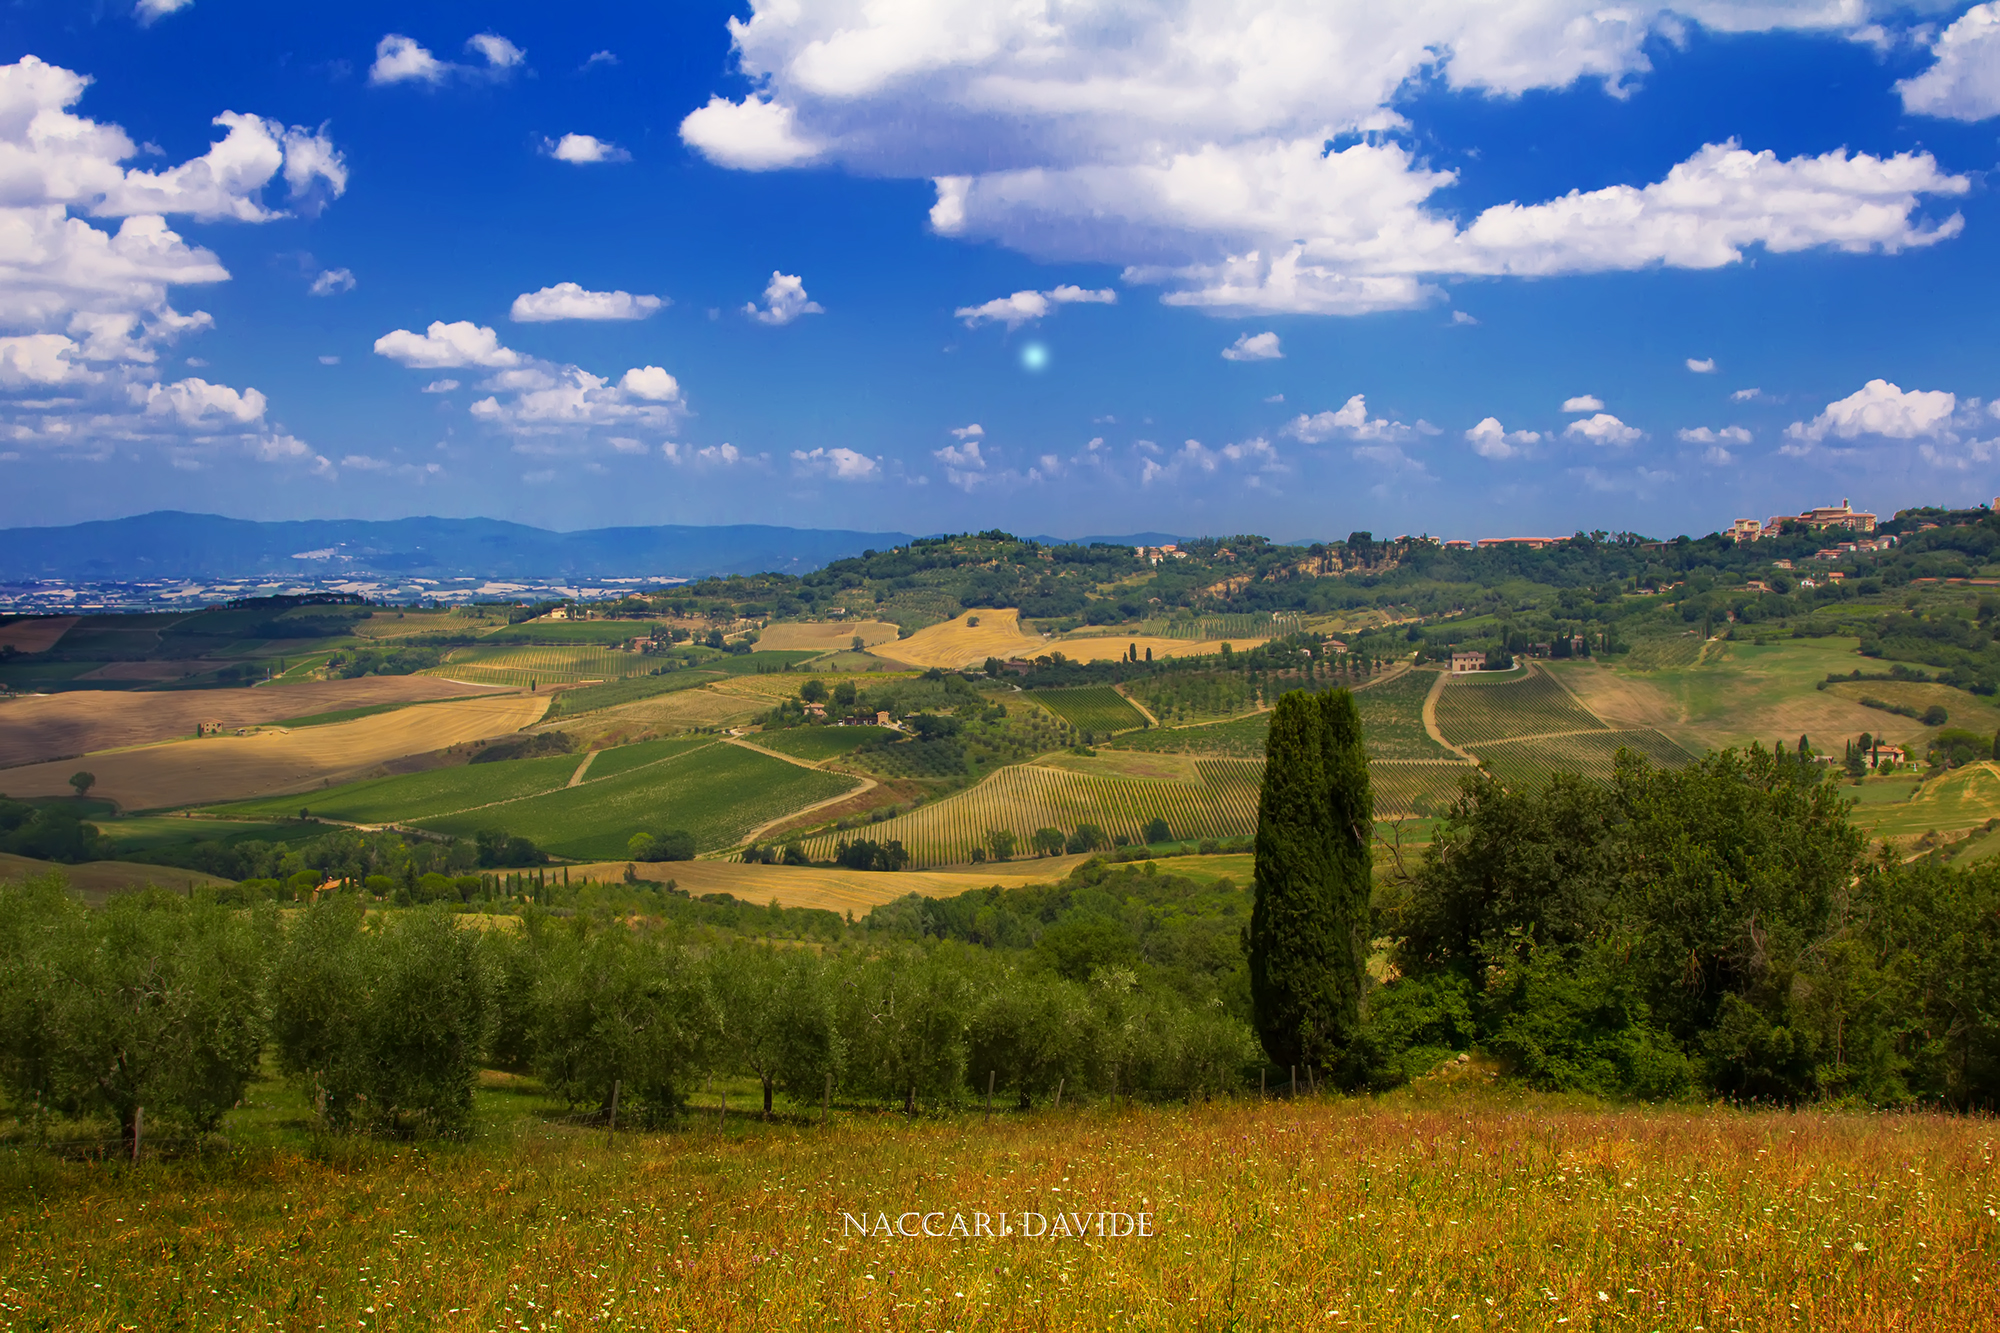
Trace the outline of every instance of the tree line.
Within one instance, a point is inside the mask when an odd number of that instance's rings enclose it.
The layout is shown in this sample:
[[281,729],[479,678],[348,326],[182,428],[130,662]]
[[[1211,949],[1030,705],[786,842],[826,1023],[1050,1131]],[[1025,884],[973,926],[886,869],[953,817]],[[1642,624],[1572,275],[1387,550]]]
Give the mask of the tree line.
[[1169,988],[1144,988],[1133,968],[1103,967],[1078,980],[955,941],[918,942],[885,935],[862,948],[787,947],[645,919],[528,912],[518,931],[465,929],[447,913],[425,910],[367,914],[359,897],[334,894],[283,922],[271,907],[247,911],[155,891],[119,897],[93,911],[49,878],[0,888],[0,1085],[23,1120],[111,1120],[128,1141],[140,1121],[207,1132],[240,1100],[267,1052],[329,1130],[456,1135],[472,1127],[476,1078],[483,1067],[530,1073],[576,1114],[606,1115],[616,1094],[622,1124],[670,1124],[708,1076],[753,1076],[768,1115],[779,1093],[815,1109],[827,1097],[901,1105],[907,1110],[995,1091],[1018,1104],[1109,1095],[1196,1096],[1237,1087],[1254,1055],[1246,1027],[1219,1000],[1193,1001]]

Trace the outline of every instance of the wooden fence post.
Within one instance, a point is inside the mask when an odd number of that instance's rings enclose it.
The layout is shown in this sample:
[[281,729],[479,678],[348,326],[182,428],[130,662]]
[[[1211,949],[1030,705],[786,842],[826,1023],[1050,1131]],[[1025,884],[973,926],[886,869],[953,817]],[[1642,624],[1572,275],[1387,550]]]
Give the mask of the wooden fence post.
[[1295,1099],[1297,1095],[1297,1068],[1295,1064],[1290,1067],[1290,1097]]
[[833,1079],[830,1069],[825,1076],[825,1089],[823,1095],[822,1118],[822,1125],[827,1124],[830,1111],[830,1098]]
[[992,1100],[997,1071],[989,1068],[989,1081],[985,1101],[985,1117],[990,1120],[992,1109]]
[[1260,1069],[1260,1102],[1268,1099],[1268,1090],[1267,1086],[1268,1074],[1268,1068]]
[[616,1119],[621,1085],[621,1081],[615,1079],[609,1107],[609,1125],[607,1139],[607,1150],[615,1145]]
[[726,1089],[719,1092],[718,1132],[719,1137],[724,1131],[727,1099]]
[[1065,1079],[1059,1078],[1058,1086],[1055,1092],[1054,1099],[1054,1110],[1059,1111]]
[[1317,1091],[1316,1084],[1316,1079],[1313,1066],[1308,1065],[1309,1092],[1316,1096]]
[[139,1163],[141,1154],[141,1142],[143,1134],[143,1105],[135,1107],[134,1130],[132,1149],[132,1162],[135,1166]]

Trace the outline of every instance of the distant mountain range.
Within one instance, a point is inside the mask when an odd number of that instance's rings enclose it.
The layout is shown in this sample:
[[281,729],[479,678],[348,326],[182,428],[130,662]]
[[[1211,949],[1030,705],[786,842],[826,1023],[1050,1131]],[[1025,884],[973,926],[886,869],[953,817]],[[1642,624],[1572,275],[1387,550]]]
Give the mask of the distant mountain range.
[[[412,518],[386,521],[332,520],[261,522],[163,510],[139,516],[56,527],[0,529],[0,582],[51,580],[82,583],[142,582],[167,579],[222,580],[261,577],[338,578],[344,576],[446,579],[529,579],[664,578],[771,572],[802,574],[844,557],[906,544],[911,534],[749,525],[620,527],[561,533],[494,519]],[[1154,544],[1175,540],[1170,534],[1146,534],[1080,540]]]

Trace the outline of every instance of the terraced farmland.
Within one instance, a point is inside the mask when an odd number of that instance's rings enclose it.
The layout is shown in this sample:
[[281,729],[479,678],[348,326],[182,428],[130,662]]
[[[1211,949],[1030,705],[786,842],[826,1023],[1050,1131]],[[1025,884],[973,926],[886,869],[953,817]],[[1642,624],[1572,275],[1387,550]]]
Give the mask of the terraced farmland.
[[1546,673],[1531,668],[1525,677],[1510,681],[1469,683],[1459,678],[1448,682],[1435,707],[1439,729],[1450,742],[1470,749],[1488,741],[1551,733],[1605,729],[1605,724],[1577,703],[1573,697]]
[[621,857],[634,832],[684,830],[693,833],[701,851],[733,846],[757,827],[814,803],[842,795],[858,785],[854,778],[810,769],[738,744],[711,742],[604,778],[590,776],[584,783],[474,811],[420,821],[425,828],[465,837],[485,828],[504,828],[559,856],[593,859]]
[[817,860],[830,860],[840,839],[851,837],[901,841],[918,867],[965,863],[991,830],[1005,829],[1024,842],[1039,828],[1056,827],[1068,832],[1083,822],[1097,824],[1109,836],[1138,837],[1144,824],[1155,817],[1165,819],[1174,838],[1227,837],[1254,831],[1262,764],[1241,761],[1196,760],[1194,781],[1178,781],[1088,773],[1036,764],[1010,766],[971,789],[852,833],[823,834],[805,841],[806,852]]
[[1480,743],[1474,750],[1488,771],[1504,785],[1511,787],[1538,786],[1560,771],[1606,781],[1613,775],[1615,756],[1620,749],[1630,749],[1660,767],[1683,767],[1693,760],[1687,751],[1662,733],[1649,729],[1607,730],[1568,735]]
[[1100,736],[1120,731],[1143,728],[1147,719],[1111,686],[1089,686],[1076,688],[1037,690],[1031,694],[1033,700],[1080,731]]

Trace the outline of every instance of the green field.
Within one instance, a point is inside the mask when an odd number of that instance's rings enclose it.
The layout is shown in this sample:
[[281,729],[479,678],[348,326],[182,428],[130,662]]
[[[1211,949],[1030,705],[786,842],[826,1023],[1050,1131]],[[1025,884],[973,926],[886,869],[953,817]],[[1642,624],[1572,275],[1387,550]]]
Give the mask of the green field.
[[1458,678],[1448,682],[1435,708],[1439,729],[1450,742],[1468,748],[1486,741],[1563,732],[1605,729],[1605,724],[1575,701],[1568,691],[1546,674],[1538,670],[1502,683],[1482,681],[1475,685]]
[[361,781],[314,792],[211,807],[211,813],[258,818],[294,817],[303,806],[319,817],[355,823],[408,822],[500,802],[564,786],[580,762],[580,755],[560,755],[454,766],[410,774]]
[[624,855],[629,838],[637,832],[683,830],[693,833],[702,851],[732,846],[757,827],[815,802],[839,796],[853,788],[855,779],[805,768],[743,746],[714,741],[612,776],[473,811],[418,820],[424,828],[465,837],[485,828],[499,828],[531,840],[552,854],[581,859],[615,859]]
[[1101,735],[1146,727],[1145,717],[1111,686],[1090,686],[1075,688],[1036,690],[1029,697],[1082,732]]
[[805,760],[816,762],[848,754],[861,746],[895,734],[886,729],[873,726],[811,726],[759,734],[750,738],[758,746]]
[[1056,827],[1068,833],[1084,822],[1097,824],[1109,837],[1139,838],[1144,825],[1154,817],[1166,819],[1172,839],[1238,836],[1254,831],[1262,764],[1228,760],[1198,760],[1180,781],[1027,764],[1008,767],[972,788],[850,833],[828,833],[805,841],[806,850],[815,860],[831,860],[836,844],[845,837],[902,841],[918,868],[967,862],[992,829],[1006,829],[1024,842],[1040,827]]
[[594,782],[617,776],[635,769],[689,752],[713,742],[710,738],[699,736],[680,736],[615,747],[600,751],[586,771],[586,782]]

